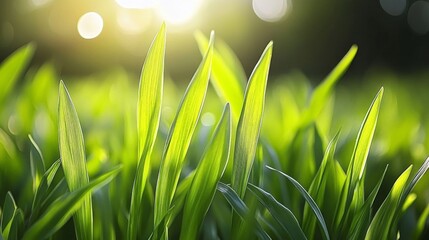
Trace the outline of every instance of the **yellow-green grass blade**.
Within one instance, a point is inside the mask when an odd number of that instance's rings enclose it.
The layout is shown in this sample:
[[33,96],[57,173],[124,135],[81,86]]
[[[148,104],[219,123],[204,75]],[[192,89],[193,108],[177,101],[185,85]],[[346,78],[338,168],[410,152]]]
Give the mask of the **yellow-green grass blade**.
[[[323,206],[325,198],[325,194],[326,182],[324,179],[328,173],[327,168],[328,163],[331,164],[334,162],[334,155],[339,136],[339,131],[337,133],[328,145],[324,155],[323,159],[317,172],[311,184],[308,192],[314,199],[318,206]],[[303,228],[309,238],[312,239],[314,234],[316,223],[316,219],[314,215],[310,212],[311,210],[309,205],[305,203],[303,218]]]
[[59,168],[61,164],[61,160],[57,160],[57,161],[53,163],[51,167],[47,170],[41,178],[40,183],[38,186],[37,190],[35,192],[32,205],[32,212],[30,218],[30,222],[36,218],[37,218],[43,201],[44,201],[48,193],[48,190],[56,173]]
[[[221,41],[217,41],[213,57],[211,82],[217,93],[224,102],[230,102],[233,120],[237,121],[240,115],[241,108],[243,103],[244,95],[245,81],[246,79],[241,66],[235,56],[225,44],[221,44]],[[195,35],[200,51],[204,54],[209,46],[209,40],[200,32],[196,32]]]
[[251,76],[246,90],[244,103],[238,123],[234,153],[232,177],[232,187],[242,199],[245,194],[250,173],[253,163],[256,151],[260,131],[261,127],[265,101],[265,93],[267,82],[272,53],[272,42],[270,42],[264,51]]
[[30,43],[22,47],[17,50],[5,60],[1,63],[0,68],[0,105],[4,99],[12,89],[18,79],[27,66],[30,60],[33,55],[35,49],[35,45]]
[[369,240],[376,239],[393,239],[389,235],[392,230],[391,228],[395,228],[397,227],[392,225],[396,212],[401,209],[401,198],[407,186],[407,183],[412,169],[412,165],[404,171],[396,181],[393,186],[390,192],[378,210],[371,222],[366,234],[365,239]]
[[291,239],[307,239],[303,231],[300,226],[298,221],[293,213],[287,208],[275,199],[271,194],[256,186],[252,184],[248,185],[249,190],[253,193],[261,204],[270,212],[273,217],[288,234]]
[[[228,202],[232,207],[235,212],[240,216],[243,221],[250,221],[254,219],[249,219],[255,217],[255,216],[250,215],[250,211],[246,204],[243,201],[238,195],[230,186],[225,184],[221,182],[219,182],[217,188],[218,191],[222,193],[222,194]],[[254,230],[257,237],[258,235],[258,239],[271,239],[269,235],[264,231],[260,224],[256,221],[252,221],[254,225]]]
[[428,204],[423,211],[418,219],[416,227],[413,233],[413,239],[417,240],[418,239],[423,239],[423,235],[422,235],[426,225],[427,221],[429,217],[429,204]]
[[366,231],[370,223],[371,212],[373,205],[375,199],[381,186],[383,180],[388,168],[387,165],[384,171],[378,182],[366,200],[364,204],[354,216],[349,229],[347,229],[348,232],[347,239],[364,239]]
[[98,177],[94,180],[79,188],[63,195],[51,204],[44,213],[25,233],[23,239],[42,239],[47,238],[60,229],[76,211],[80,208],[92,191],[101,187],[110,182],[120,171],[121,167],[115,167],[114,169]]
[[152,45],[149,50],[142,70],[139,88],[137,107],[138,152],[138,166],[133,186],[131,201],[130,213],[128,225],[128,239],[135,239],[141,226],[139,224],[142,212],[140,207],[146,182],[149,176],[151,166],[150,162],[152,150],[155,142],[159,126],[161,110],[163,88],[164,70],[164,62],[166,35],[165,24],[163,24],[159,32],[153,41]]
[[228,161],[231,139],[231,121],[229,104],[226,104],[225,108],[220,121],[217,126],[212,139],[208,144],[201,160],[196,169],[195,175],[193,179],[192,184],[187,195],[184,209],[180,239],[197,239],[200,226],[211,204],[216,190],[217,184],[222,176]]
[[31,173],[33,181],[33,192],[35,193],[38,187],[45,172],[45,166],[43,157],[41,151],[39,147],[30,134],[28,136],[32,145],[32,149],[30,151],[30,163]]
[[357,206],[351,206],[354,193],[358,183],[364,175],[364,171],[366,168],[366,162],[375,130],[378,118],[382,98],[384,89],[382,87],[374,99],[364,119],[358,134],[351,160],[347,172],[347,176],[343,188],[339,204],[336,211],[336,221],[335,226],[338,227],[341,223],[346,221],[343,216],[348,215],[344,213],[347,211],[354,210]]
[[171,202],[173,198],[186,155],[189,146],[199,118],[205,98],[211,70],[211,66],[213,51],[214,33],[211,35],[210,46],[200,65],[192,79],[179,106],[179,108],[171,127],[169,134],[166,141],[159,171],[155,196],[154,226],[158,225],[170,207]]
[[303,114],[302,125],[303,127],[315,120],[319,115],[322,111],[324,107],[327,103],[331,95],[333,88],[338,80],[342,77],[347,70],[354,58],[357,52],[358,48],[356,45],[353,45],[347,53],[337,65],[323,81],[314,91],[312,96],[308,107]]
[[[59,121],[59,133],[59,149],[65,178],[70,191],[74,191],[81,188],[89,183],[89,178],[86,163],[85,151],[83,135],[78,116],[69,94],[63,82],[61,81],[59,89]],[[93,219],[91,195],[86,195],[80,208],[75,212],[74,220],[77,238],[82,240],[93,238]]]
[[309,205],[311,209],[315,215],[318,221],[318,223],[323,233],[323,238],[329,240],[330,238],[326,223],[324,219],[323,215],[315,201],[313,199],[307,191],[294,179],[288,175],[279,170],[275,169],[271,167],[267,166],[268,169],[280,174],[290,181],[301,194]]

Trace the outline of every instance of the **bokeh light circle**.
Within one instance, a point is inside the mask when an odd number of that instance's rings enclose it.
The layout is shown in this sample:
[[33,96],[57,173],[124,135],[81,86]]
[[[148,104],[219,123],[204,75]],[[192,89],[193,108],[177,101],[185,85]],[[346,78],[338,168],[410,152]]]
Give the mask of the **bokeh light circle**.
[[384,11],[389,14],[393,16],[398,16],[402,14],[405,10],[407,5],[407,1],[405,0],[380,0],[380,4]]
[[423,1],[415,1],[411,6],[408,12],[408,23],[409,25],[416,33],[421,34],[425,34],[429,32],[429,2]]
[[287,10],[289,6],[288,4],[289,4],[288,0],[253,0],[252,3],[254,12],[261,20],[269,22],[275,22],[279,20],[285,15]]
[[91,39],[95,38],[100,35],[103,29],[103,18],[98,13],[94,12],[88,12],[80,17],[80,18],[77,25],[78,31],[81,37],[85,39]]
[[168,23],[175,25],[179,25],[188,22],[198,11],[202,4],[202,0],[159,0],[157,7],[157,12],[160,17]]

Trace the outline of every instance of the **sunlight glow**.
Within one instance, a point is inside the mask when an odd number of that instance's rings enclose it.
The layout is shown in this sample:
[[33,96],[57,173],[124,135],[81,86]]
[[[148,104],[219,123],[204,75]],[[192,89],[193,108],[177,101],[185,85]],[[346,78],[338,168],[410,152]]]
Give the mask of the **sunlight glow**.
[[291,3],[287,0],[253,0],[252,3],[255,14],[262,20],[268,22],[275,22],[281,19],[286,13],[290,4]]
[[162,19],[168,23],[175,25],[179,25],[184,23],[190,20],[197,12],[201,6],[202,0],[160,0],[157,7],[157,12]]
[[103,20],[101,16],[98,13],[94,12],[88,12],[80,17],[77,28],[79,33],[82,38],[87,39],[92,39],[97,37],[102,32],[103,26]]
[[116,0],[117,4],[124,8],[139,9],[144,9],[154,7],[154,6],[156,2],[155,0]]
[[147,14],[136,13],[125,11],[119,11],[117,14],[117,23],[124,32],[124,33],[129,34],[139,34],[143,32],[150,27],[150,26],[152,22],[152,14],[147,13]]

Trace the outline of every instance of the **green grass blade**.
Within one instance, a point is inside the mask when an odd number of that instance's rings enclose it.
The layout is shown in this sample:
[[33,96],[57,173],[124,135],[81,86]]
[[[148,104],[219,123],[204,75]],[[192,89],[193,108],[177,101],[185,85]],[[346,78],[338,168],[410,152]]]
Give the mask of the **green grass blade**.
[[223,174],[228,160],[231,141],[231,121],[229,104],[227,104],[220,120],[213,135],[212,139],[207,146],[204,154],[198,166],[185,202],[180,239],[197,239],[199,228],[210,206],[214,196],[218,182]]
[[47,238],[60,229],[76,211],[80,208],[92,191],[103,186],[111,181],[120,171],[121,167],[115,167],[114,169],[98,177],[84,186],[62,196],[51,204],[43,215],[38,220],[34,225],[32,225],[24,235],[23,239],[40,239]]
[[393,186],[390,192],[378,210],[371,222],[366,234],[365,239],[371,240],[374,239],[388,239],[393,236],[388,236],[392,230],[396,228],[396,226],[393,226],[392,223],[396,214],[396,212],[401,210],[401,198],[407,186],[407,183],[413,166],[411,166],[405,170],[396,181]]
[[[327,171],[327,165],[334,163],[334,155],[340,132],[337,133],[328,145],[319,168],[311,184],[308,192],[315,200],[318,206],[323,206],[325,198],[325,192],[326,194],[325,188],[330,188],[330,186],[326,186],[326,181],[324,178],[328,177],[329,169]],[[312,240],[315,229],[316,223],[316,219],[314,215],[310,213],[311,210],[309,205],[305,203],[303,218],[303,229]]]
[[270,42],[264,51],[251,76],[246,90],[244,102],[237,128],[237,135],[235,144],[233,164],[232,183],[232,187],[242,199],[245,194],[250,173],[255,156],[260,131],[261,127],[265,101],[265,93],[267,82],[272,53],[272,42]]
[[52,165],[45,173],[42,177],[40,181],[40,183],[35,193],[33,200],[32,209],[32,213],[30,217],[30,221],[31,223],[34,218],[37,218],[43,201],[47,196],[48,192],[48,190],[55,175],[61,164],[60,160],[55,161]]
[[354,58],[357,52],[358,47],[354,44],[343,58],[331,72],[323,81],[314,91],[312,96],[308,107],[303,114],[303,118],[302,122],[303,126],[305,126],[316,119],[322,111],[328,100],[336,83],[343,75],[347,70]]
[[186,155],[189,146],[199,118],[205,98],[210,74],[213,51],[214,34],[213,32],[210,42],[210,46],[200,65],[191,81],[179,106],[178,111],[171,127],[165,146],[158,176],[155,198],[155,208],[154,225],[157,226],[170,207],[171,202],[173,198]]
[[37,192],[36,191],[41,181],[41,179],[45,172],[45,166],[43,157],[41,151],[39,147],[30,134],[28,136],[32,144],[32,148],[30,151],[30,161],[31,173],[33,181],[33,192]]
[[[70,191],[74,191],[88,184],[89,180],[88,172],[87,170],[83,135],[77,113],[67,90],[63,82],[61,80],[59,91],[59,144],[61,159],[65,177]],[[76,212],[74,219],[77,238],[82,240],[85,239],[93,239],[93,219],[91,195],[86,195],[83,203],[80,209]]]
[[136,239],[139,229],[141,229],[139,222],[141,215],[141,203],[146,182],[149,176],[151,166],[150,162],[152,150],[154,145],[159,126],[162,100],[165,47],[166,35],[165,24],[163,24],[159,32],[155,38],[148,52],[143,68],[140,81],[137,108],[138,150],[138,166],[132,192],[130,212],[128,227],[128,239]]
[[269,193],[258,187],[252,184],[249,184],[248,187],[251,192],[252,192],[265,208],[269,209],[268,210],[274,218],[283,228],[288,234],[291,239],[307,239],[299,224],[297,219],[291,211],[279,202]]
[[33,55],[35,48],[35,44],[27,44],[16,51],[5,60],[1,63],[0,68],[0,105],[5,98],[12,89],[18,79],[27,66],[30,60]]
[[323,216],[319,208],[313,199],[307,191],[294,179],[288,175],[278,170],[271,167],[267,166],[268,169],[278,173],[287,178],[296,188],[301,194],[309,205],[318,220],[319,225],[324,235],[323,234],[324,239],[330,240],[328,239],[330,239],[328,230]]
[[[238,120],[243,102],[244,97],[245,77],[244,73],[237,69],[243,69],[235,59],[234,55],[224,43],[222,46],[218,40],[214,50],[212,68],[211,82],[219,96],[226,102],[230,103],[232,112],[233,120]],[[200,32],[196,32],[195,35],[201,53],[204,54],[209,46],[209,40]]]
[[416,228],[413,233],[413,239],[417,240],[419,239],[423,239],[423,235],[422,235],[426,225],[427,221],[429,217],[429,204],[428,204],[425,209],[424,209],[417,222],[417,224]]
[[341,196],[340,202],[337,209],[336,214],[337,215],[336,222],[337,228],[341,223],[341,221],[346,222],[343,217],[347,208],[347,211],[354,210],[355,206],[350,207],[357,184],[363,176],[364,171],[366,167],[366,162],[375,130],[378,118],[382,98],[384,89],[382,87],[374,99],[364,119],[358,134],[351,160],[347,171],[347,175]]
[[[218,191],[222,193],[225,198],[229,203],[237,214],[245,221],[252,217],[254,217],[249,214],[250,212],[248,208],[241,198],[238,195],[231,187],[223,183],[219,182],[217,188]],[[268,234],[264,231],[257,221],[254,221],[255,226],[255,234],[257,235],[259,239],[271,239]]]
[[5,239],[14,238],[14,237],[17,233],[12,230],[14,230],[13,223],[14,225],[14,220],[16,216],[18,208],[12,195],[10,192],[8,192],[5,199],[2,215],[1,221],[1,225],[2,235]]
[[370,223],[371,211],[373,208],[373,204],[376,197],[381,186],[383,180],[388,168],[387,165],[384,171],[378,182],[366,200],[364,204],[354,216],[352,222],[348,231],[347,239],[364,239],[365,234]]

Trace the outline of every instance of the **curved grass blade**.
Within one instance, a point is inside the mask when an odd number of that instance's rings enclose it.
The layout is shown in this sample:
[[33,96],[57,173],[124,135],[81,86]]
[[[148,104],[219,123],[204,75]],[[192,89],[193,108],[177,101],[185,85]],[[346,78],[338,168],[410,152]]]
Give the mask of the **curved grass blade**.
[[[236,213],[245,221],[249,218],[254,217],[249,214],[250,213],[248,208],[241,198],[238,195],[231,187],[221,182],[219,182],[217,188],[218,191],[222,193],[225,198],[233,208]],[[254,221],[255,227],[255,232],[259,239],[271,239],[267,233],[265,232],[257,221]]]
[[[238,72],[238,69],[242,69],[241,65],[236,61],[233,53],[226,48],[226,44],[220,45],[221,42],[217,41],[216,46],[214,50],[212,68],[211,82],[217,93],[224,101],[230,103],[232,112],[233,119],[237,120],[240,115],[241,108],[243,103],[245,82],[246,78],[242,70]],[[195,35],[201,53],[204,54],[209,46],[209,40],[200,32],[196,32]]]
[[30,43],[22,47],[17,50],[5,60],[1,63],[0,68],[0,105],[8,94],[11,90],[22,73],[27,66],[30,60],[33,55],[35,49],[35,45]]
[[319,208],[307,191],[294,179],[286,174],[276,169],[267,166],[267,168],[282,175],[288,179],[297,189],[305,199],[313,211],[318,220],[318,222],[324,235],[323,234],[324,238],[325,239],[329,240],[330,239],[328,230],[323,216]]
[[328,100],[331,95],[332,90],[337,81],[342,77],[347,70],[354,58],[357,52],[358,48],[356,45],[353,45],[347,53],[337,65],[323,81],[314,91],[311,98],[310,103],[308,107],[303,114],[302,126],[304,127],[311,122],[315,120],[322,111]]
[[235,144],[233,164],[232,183],[232,187],[242,199],[244,197],[247,186],[247,184],[255,156],[259,135],[261,127],[265,101],[265,93],[267,82],[272,53],[272,42],[270,42],[265,49],[251,76],[246,90],[244,103],[239,120],[237,130],[237,135]]
[[1,221],[1,227],[0,229],[2,230],[1,235],[6,239],[16,239],[17,232],[16,231],[17,229],[13,226],[14,224],[18,209],[18,208],[12,195],[11,192],[7,192],[7,194],[4,203]]
[[392,239],[389,233],[397,227],[391,224],[393,223],[396,212],[401,210],[401,198],[406,189],[408,180],[413,166],[410,166],[401,174],[394,184],[391,190],[386,198],[378,210],[371,222],[366,234],[365,239],[369,240],[374,239]]
[[28,135],[33,147],[30,151],[30,161],[31,173],[33,181],[33,192],[37,192],[36,191],[41,181],[41,179],[45,172],[45,166],[43,156],[39,147],[32,137],[31,135]]
[[154,145],[159,126],[161,110],[164,73],[164,62],[166,35],[165,24],[163,24],[159,32],[155,38],[149,50],[143,67],[140,81],[137,108],[138,150],[138,166],[132,192],[130,212],[130,218],[128,224],[128,239],[136,239],[138,232],[141,227],[139,223],[141,215],[141,203],[146,182],[149,176],[151,166],[150,162],[152,150]]
[[188,148],[198,121],[201,110],[205,99],[211,68],[213,49],[214,33],[212,33],[210,46],[205,56],[191,81],[179,106],[178,111],[173,122],[165,145],[158,176],[155,198],[154,226],[158,225],[170,207],[171,202],[173,198]]
[[[333,139],[329,143],[324,155],[323,159],[317,172],[311,184],[308,192],[315,200],[318,205],[322,207],[325,199],[325,195],[326,181],[324,178],[328,177],[329,170],[327,170],[327,164],[334,164],[334,155],[340,132],[337,132]],[[304,208],[303,221],[303,229],[312,240],[314,232],[316,223],[316,219],[314,215],[310,214],[310,209],[307,203]]]
[[33,226],[32,225],[24,235],[23,239],[42,239],[47,238],[60,229],[68,220],[80,207],[85,201],[87,196],[93,191],[103,186],[111,181],[120,171],[121,167],[119,166],[98,177],[84,186],[71,192],[65,194],[51,204],[46,211]]
[[227,104],[224,109],[221,119],[218,124],[211,140],[208,144],[201,160],[196,169],[195,175],[193,179],[192,184],[187,195],[184,209],[180,239],[197,239],[200,226],[213,200],[217,184],[223,174],[228,161],[231,139],[231,121],[229,104]]
[[[75,109],[69,94],[63,82],[61,80],[59,90],[59,108],[58,112],[59,118],[59,146],[62,165],[66,181],[70,191],[74,191],[88,184],[89,180],[88,172],[87,170],[83,135],[77,113]],[[75,214],[74,218],[76,233],[78,239],[93,239],[93,219],[91,195],[86,195],[83,203],[80,209]]]
[[307,239],[307,238],[301,228],[298,221],[293,213],[287,208],[275,199],[271,194],[256,186],[252,184],[249,184],[248,187],[251,192],[252,192],[265,208],[267,208],[276,221],[279,223],[288,234],[291,239]]
[[[352,157],[347,172],[347,176],[343,188],[339,204],[336,211],[336,221],[335,225],[336,227],[340,226],[341,222],[345,222],[348,220],[343,218],[344,214],[346,217],[345,210],[350,211],[360,206],[349,206],[352,202],[354,192],[358,182],[362,180],[363,174],[366,167],[366,162],[375,130],[384,89],[382,87],[377,94],[372,103],[364,119],[358,134]],[[361,188],[362,192],[363,188]]]

